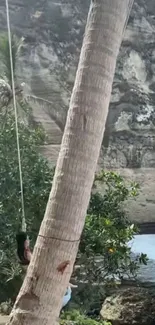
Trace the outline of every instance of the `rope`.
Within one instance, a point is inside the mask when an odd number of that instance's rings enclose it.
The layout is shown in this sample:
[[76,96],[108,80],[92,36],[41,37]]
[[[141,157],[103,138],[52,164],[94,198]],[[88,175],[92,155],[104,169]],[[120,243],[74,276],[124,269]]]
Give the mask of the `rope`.
[[44,236],[40,234],[37,236],[45,239],[51,239],[60,241],[65,242],[72,242],[72,243],[76,242],[80,242],[80,238],[78,239],[72,240],[60,238],[53,236]]
[[16,100],[15,87],[14,75],[13,64],[12,50],[11,33],[10,24],[9,9],[8,0],[6,0],[6,9],[7,21],[8,39],[9,45],[10,59],[11,77],[12,85],[13,103],[14,110],[15,116],[15,126],[16,132],[17,150],[18,156],[19,174],[20,181],[21,199],[22,218],[22,223],[21,230],[24,232],[26,232],[26,226],[25,211],[24,204],[23,185],[22,171],[21,162],[20,147],[19,142],[19,138],[18,121],[18,117]]

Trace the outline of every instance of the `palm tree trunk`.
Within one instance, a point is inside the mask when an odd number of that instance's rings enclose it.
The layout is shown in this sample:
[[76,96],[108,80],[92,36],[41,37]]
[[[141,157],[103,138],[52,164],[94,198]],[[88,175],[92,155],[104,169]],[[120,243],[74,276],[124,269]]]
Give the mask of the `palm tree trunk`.
[[117,57],[122,38],[123,29],[127,15],[130,0],[93,0],[90,7],[78,69],[69,108],[68,115],[52,188],[43,221],[40,230],[30,265],[24,282],[12,312],[9,324],[14,325],[53,325],[57,324],[58,317],[62,302],[62,298],[65,293],[72,271],[79,245],[81,233],[83,229],[87,209],[89,202],[91,190],[104,132],[110,98],[113,79]]

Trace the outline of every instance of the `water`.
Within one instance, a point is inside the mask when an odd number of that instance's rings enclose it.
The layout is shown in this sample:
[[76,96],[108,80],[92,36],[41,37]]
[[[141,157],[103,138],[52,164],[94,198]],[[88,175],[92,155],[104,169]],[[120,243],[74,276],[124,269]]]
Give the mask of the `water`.
[[148,255],[149,260],[146,266],[144,265],[141,266],[140,269],[138,273],[138,279],[142,281],[153,282],[155,282],[155,235],[136,235],[135,237],[129,244],[132,248],[133,253],[135,254],[140,253],[144,253]]

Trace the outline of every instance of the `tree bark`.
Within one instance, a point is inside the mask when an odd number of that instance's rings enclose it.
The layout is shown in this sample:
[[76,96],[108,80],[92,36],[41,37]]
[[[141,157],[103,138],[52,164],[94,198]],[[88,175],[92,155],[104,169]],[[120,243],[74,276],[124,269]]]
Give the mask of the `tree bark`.
[[98,159],[104,132],[111,92],[113,79],[117,57],[122,38],[122,35],[128,11],[130,0],[92,0],[89,12],[80,59],[70,103],[66,125],[59,155],[52,188],[44,217],[27,274],[11,314],[9,325],[53,325],[57,324],[63,296],[69,281],[77,253],[81,235],[83,228]]

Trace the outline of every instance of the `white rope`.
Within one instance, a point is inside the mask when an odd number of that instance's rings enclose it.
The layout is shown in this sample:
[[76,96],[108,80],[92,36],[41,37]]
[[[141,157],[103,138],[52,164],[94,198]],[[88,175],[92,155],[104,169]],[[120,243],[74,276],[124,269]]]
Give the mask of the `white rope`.
[[19,174],[20,181],[21,199],[22,217],[22,225],[21,227],[22,231],[26,232],[26,226],[25,211],[24,204],[23,185],[22,171],[21,162],[20,148],[19,139],[18,120],[17,106],[16,101],[15,87],[14,76],[13,63],[12,50],[11,33],[10,24],[9,9],[8,0],[6,0],[6,7],[7,23],[8,37],[9,45],[10,59],[11,77],[12,85],[13,103],[14,110],[15,116],[15,122],[16,134],[17,148],[18,156]]

